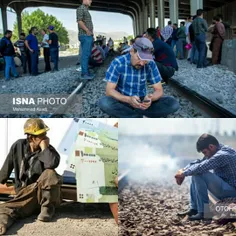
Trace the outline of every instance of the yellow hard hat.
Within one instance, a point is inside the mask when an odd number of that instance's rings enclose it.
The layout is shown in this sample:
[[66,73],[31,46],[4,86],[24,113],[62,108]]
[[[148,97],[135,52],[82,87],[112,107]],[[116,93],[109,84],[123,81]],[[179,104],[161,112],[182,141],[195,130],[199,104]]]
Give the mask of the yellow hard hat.
[[48,131],[49,129],[47,125],[46,125],[42,119],[36,118],[33,118],[29,119],[25,122],[24,127],[24,132],[25,134],[38,135],[42,134]]

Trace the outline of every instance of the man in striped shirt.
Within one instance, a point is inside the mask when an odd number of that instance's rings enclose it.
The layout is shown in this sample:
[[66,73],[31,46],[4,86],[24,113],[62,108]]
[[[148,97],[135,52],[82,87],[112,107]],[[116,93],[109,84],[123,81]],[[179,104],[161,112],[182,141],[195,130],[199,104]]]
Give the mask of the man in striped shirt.
[[100,51],[97,47],[95,43],[93,43],[92,53],[90,59],[89,64],[93,66],[99,66],[103,64],[103,59],[102,55]]
[[[106,96],[99,101],[99,106],[101,110],[113,117],[124,118],[141,118],[144,116],[153,118],[158,117],[164,117],[178,110],[179,108],[179,103],[172,97],[163,96],[163,90],[161,82],[161,77],[157,67],[153,59],[153,45],[149,39],[145,38],[138,38],[133,45],[133,47],[129,53],[123,56],[116,58],[111,64],[106,74],[107,87],[106,88]],[[148,94],[146,86],[148,80],[152,86],[154,91],[152,94]]]
[[[214,136],[207,134],[203,134],[198,140],[196,146],[198,152],[203,152],[204,158],[191,163],[184,168],[178,171],[175,177],[177,182],[177,184],[181,185],[185,177],[191,176],[190,195],[190,210],[178,214],[179,216],[183,216],[188,215],[190,220],[201,220],[208,217],[209,209],[209,204],[208,191],[209,191],[221,200],[225,198],[236,197],[236,151],[233,149],[227,146],[219,144],[218,140]],[[213,169],[213,173],[209,171]]]

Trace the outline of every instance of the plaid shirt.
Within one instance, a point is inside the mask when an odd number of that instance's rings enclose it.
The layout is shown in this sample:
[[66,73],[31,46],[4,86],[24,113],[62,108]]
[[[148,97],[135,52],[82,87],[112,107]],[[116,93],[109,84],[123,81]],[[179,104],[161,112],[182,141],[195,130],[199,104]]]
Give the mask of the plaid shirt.
[[161,30],[161,34],[164,39],[164,40],[168,40],[172,35],[173,31],[173,27],[172,27],[168,25],[169,26],[164,27],[162,31]]
[[[93,26],[92,19],[87,7],[86,6],[82,4],[77,10],[77,22],[79,21],[83,21],[86,27],[93,33]],[[79,36],[82,35],[87,35],[86,31],[83,30],[79,25],[78,23],[79,35]]]
[[146,96],[147,92],[146,84],[148,79],[151,84],[155,84],[161,82],[161,77],[157,67],[154,61],[151,61],[142,68],[140,69],[135,69],[131,64],[131,56],[129,52],[128,54],[119,57],[114,60],[107,71],[106,76],[106,81],[117,84],[117,91],[126,96],[136,96],[141,97]]
[[205,173],[209,171],[209,170],[213,170],[213,174],[214,173],[221,178],[226,182],[232,186],[236,188],[236,151],[228,146],[220,145],[219,150],[210,158],[206,158],[205,156],[202,160],[198,160],[190,164],[184,168],[184,175],[187,176],[197,175]]

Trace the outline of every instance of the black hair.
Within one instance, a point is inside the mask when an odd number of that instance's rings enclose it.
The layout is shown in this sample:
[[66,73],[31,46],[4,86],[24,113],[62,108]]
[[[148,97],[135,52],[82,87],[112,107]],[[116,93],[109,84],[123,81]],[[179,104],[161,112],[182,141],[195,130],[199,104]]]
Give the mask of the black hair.
[[48,32],[44,29],[41,30],[44,31],[45,33]]
[[194,15],[193,18],[194,21],[197,17],[197,15]]
[[223,15],[222,14],[218,14],[217,17],[219,17],[222,21],[223,19]]
[[157,33],[155,28],[148,28],[146,32],[148,35],[149,36],[153,39],[155,40],[157,36]]
[[4,34],[4,35],[11,34],[13,32],[10,30],[6,30]]
[[187,20],[191,19],[193,17],[191,15],[187,17]]
[[214,20],[218,22],[222,19],[217,15],[218,16],[214,16],[213,19]]
[[217,139],[213,136],[209,134],[204,134],[200,136],[196,144],[196,148],[198,152],[200,152],[205,149],[208,149],[209,145],[214,145],[218,147],[219,145],[219,143]]
[[202,9],[198,9],[196,13],[198,15],[196,16],[201,16],[204,12],[204,10]]
[[168,21],[168,25],[171,25],[173,23],[170,21]]
[[176,23],[172,25],[174,25],[174,26],[178,27],[178,24]]
[[26,36],[25,33],[22,32],[20,35],[20,36],[24,36],[25,37]]
[[134,40],[139,39],[137,38],[142,38],[144,36],[140,35],[137,35]]
[[181,25],[185,26],[185,22],[183,21],[179,24],[183,24]]
[[31,33],[36,29],[38,28],[34,26],[32,27],[31,27],[30,31]]

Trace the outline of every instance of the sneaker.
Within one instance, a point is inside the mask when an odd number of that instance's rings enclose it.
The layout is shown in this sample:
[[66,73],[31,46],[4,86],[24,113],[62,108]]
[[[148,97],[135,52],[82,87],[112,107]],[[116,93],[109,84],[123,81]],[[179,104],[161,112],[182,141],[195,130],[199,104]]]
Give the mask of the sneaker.
[[77,72],[81,72],[82,70],[82,68],[80,67],[76,69]]
[[95,77],[87,74],[84,75],[81,75],[81,79],[86,80],[93,80],[94,78]]
[[80,62],[77,62],[76,65],[80,65]]

